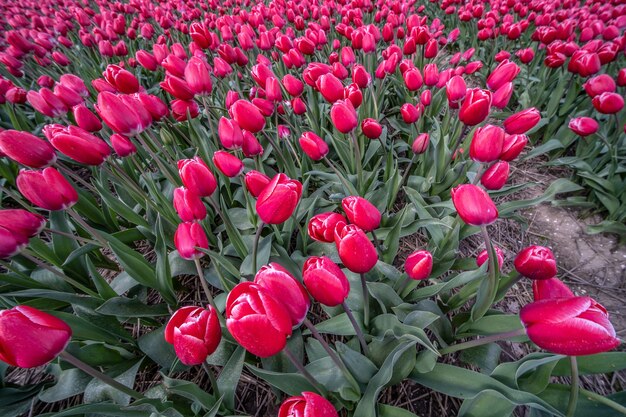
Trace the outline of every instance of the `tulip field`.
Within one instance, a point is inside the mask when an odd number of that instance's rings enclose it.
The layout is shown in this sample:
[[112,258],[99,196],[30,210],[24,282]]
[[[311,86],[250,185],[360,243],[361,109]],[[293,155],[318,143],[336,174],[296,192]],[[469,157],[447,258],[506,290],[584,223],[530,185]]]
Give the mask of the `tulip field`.
[[0,416],[212,417],[219,416],[340,417],[603,417],[626,416],[626,352],[621,344],[626,310],[619,309],[626,269],[623,258],[612,288],[561,262],[556,230],[533,230],[533,210],[549,205],[580,221],[582,233],[610,239],[623,251],[626,234],[626,2],[615,0],[267,0],[0,0]]

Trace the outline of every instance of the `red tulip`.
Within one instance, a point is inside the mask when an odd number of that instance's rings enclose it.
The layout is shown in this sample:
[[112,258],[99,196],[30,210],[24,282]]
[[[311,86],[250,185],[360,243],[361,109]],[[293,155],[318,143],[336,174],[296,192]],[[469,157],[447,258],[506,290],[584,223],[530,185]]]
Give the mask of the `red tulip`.
[[553,353],[572,356],[589,355],[611,350],[620,344],[605,308],[590,297],[572,297],[570,298],[552,298],[534,302],[523,307],[520,313],[520,318],[526,328],[528,336],[536,345]]
[[65,349],[72,335],[72,330],[65,322],[49,314],[29,306],[21,305],[8,310],[0,310],[0,359],[10,365],[25,368],[34,368],[45,364],[53,360]]
[[617,85],[620,86],[626,86],[626,68],[623,68],[619,70],[617,78]]
[[531,62],[534,58],[535,53],[533,49],[531,48],[526,48],[520,50],[516,52],[516,56],[519,58],[522,63],[527,64]]
[[446,93],[448,100],[448,102],[451,108],[458,108],[459,104],[466,94],[466,84],[464,79],[460,76],[456,75],[449,80],[446,84]]
[[271,180],[268,176],[256,170],[252,170],[245,174],[245,183],[246,187],[250,193],[253,197],[257,198],[265,188],[270,182]]
[[342,270],[329,258],[325,256],[320,257],[314,256],[307,259],[303,267],[303,280],[308,292],[312,295],[315,300],[324,305],[332,307],[342,304],[348,296],[350,289],[350,284]]
[[110,138],[111,145],[117,155],[123,158],[136,153],[138,148],[133,144],[131,140],[124,136],[119,134],[113,134]]
[[291,74],[286,74],[282,80],[282,84],[287,91],[292,97],[296,97],[302,94],[304,87],[304,83]]
[[431,90],[425,90],[421,93],[420,98],[420,103],[424,106],[429,106],[431,103],[432,98],[432,94]]
[[501,153],[499,159],[505,161],[509,162],[515,159],[521,153],[528,142],[528,137],[525,135],[505,135],[505,137]]
[[376,229],[380,226],[381,218],[381,213],[371,202],[359,196],[347,196],[342,201],[342,207],[350,222],[356,225],[365,231],[371,231]]
[[166,91],[175,98],[186,101],[193,100],[194,94],[190,87],[184,79],[168,74],[163,82],[160,83],[161,88]]
[[506,83],[493,93],[492,98],[492,106],[500,109],[504,109],[508,104],[512,96],[513,90],[513,83]]
[[229,108],[229,112],[234,120],[238,123],[240,127],[252,133],[256,133],[263,129],[265,125],[265,119],[263,115],[255,105],[248,101],[242,100],[238,100]]
[[153,54],[151,54],[144,50],[138,50],[135,55],[135,57],[139,64],[149,71],[156,71],[159,64]]
[[46,125],[42,130],[52,145],[60,152],[74,160],[82,164],[96,166],[102,164],[106,158],[110,155],[110,149],[107,143],[101,139],[81,128],[76,126],[65,127],[60,125]]
[[278,79],[274,77],[268,77],[266,81],[266,85],[265,92],[268,100],[274,102],[278,102],[282,100],[282,93]]
[[340,259],[346,268],[355,273],[365,273],[371,270],[376,264],[378,260],[378,255],[374,246],[365,234],[366,233],[355,224],[350,224],[343,227],[335,227],[335,242]]
[[419,69],[415,68],[411,68],[406,70],[403,74],[403,78],[405,85],[409,91],[416,91],[420,89],[423,84],[423,79]]
[[616,84],[612,77],[607,74],[602,74],[589,79],[584,85],[584,88],[588,95],[592,98],[605,92],[615,92],[616,88]]
[[436,85],[439,80],[439,72],[436,64],[432,63],[430,64],[425,65],[424,70],[424,82],[427,86],[431,87],[435,85]]
[[[488,250],[484,250],[477,256],[476,261],[478,267],[479,267],[489,260],[489,255]],[[499,247],[494,246],[494,250],[496,254],[497,262],[498,260],[499,269],[501,269],[504,261],[504,255],[502,251]]]
[[306,106],[304,102],[300,97],[295,97],[291,102],[291,106],[293,110],[296,115],[301,115],[305,113],[306,111]]
[[16,184],[18,189],[26,199],[36,206],[51,211],[67,209],[75,204],[78,200],[78,195],[76,191],[68,181],[54,168],[49,167],[39,171],[21,170],[17,177]]
[[430,137],[428,133],[420,133],[414,140],[412,144],[412,151],[416,154],[420,154],[425,153],[429,145],[430,139]]
[[499,161],[489,167],[483,174],[480,179],[481,184],[488,190],[498,190],[502,188],[505,184],[508,178],[509,173],[510,169],[509,163],[505,161]]
[[433,265],[433,259],[431,253],[425,250],[418,250],[408,256],[405,262],[405,271],[410,278],[414,280],[423,280],[428,278],[431,273]]
[[27,132],[12,130],[5,130],[0,133],[0,152],[19,163],[26,166],[34,168],[42,168],[54,164],[57,158],[55,151],[47,142]]
[[623,109],[624,105],[624,100],[622,96],[616,93],[610,92],[606,92],[601,94],[594,97],[592,103],[595,109],[599,112],[605,114],[613,114],[617,113]]
[[520,69],[518,65],[513,62],[506,60],[504,60],[493,70],[487,78],[486,84],[490,89],[494,91],[498,89],[503,85],[508,82],[512,82],[519,73]]
[[546,280],[533,280],[532,285],[534,301],[538,301],[546,299],[561,298],[568,298],[575,297],[574,293],[562,282],[558,278],[554,277]]
[[184,72],[184,78],[190,90],[196,95],[204,96],[209,95],[212,91],[212,84],[208,64],[200,58],[192,57],[186,65]]
[[254,135],[244,129],[243,133],[243,137],[242,150],[245,157],[251,157],[263,154],[263,148],[260,143]]
[[37,235],[44,229],[47,220],[42,216],[38,214],[29,212],[22,209],[2,209],[0,212],[0,226],[14,234],[15,234],[27,237],[32,237]]
[[83,104],[80,104],[73,107],[72,111],[77,125],[82,128],[89,132],[94,132],[98,131],[102,129],[102,125],[99,119]]
[[352,68],[352,81],[358,85],[360,89],[366,88],[371,82],[371,76],[363,66],[359,64],[355,64]]
[[468,90],[459,112],[459,118],[465,125],[474,126],[480,123],[486,119],[489,113],[492,99],[492,95],[491,92],[477,88]]
[[464,222],[470,225],[477,226],[487,225],[492,223],[498,218],[498,210],[488,194],[480,188],[471,184],[464,184],[456,187],[451,190],[452,200],[455,207],[459,215]]
[[243,282],[234,287],[228,295],[226,302],[226,310],[227,328],[235,340],[249,352],[260,357],[269,357],[278,353],[285,347],[287,338],[292,334],[292,325],[289,313],[282,302],[276,300],[261,287],[251,282]]
[[179,160],[178,165],[179,174],[182,181],[186,188],[190,190],[200,197],[210,197],[217,188],[217,182],[214,176],[204,161],[198,157],[194,157],[193,159]]
[[273,298],[282,302],[290,317],[292,326],[295,327],[300,325],[305,319],[310,307],[310,300],[308,294],[302,284],[293,277],[290,272],[280,265],[276,263],[271,263],[262,267],[255,275],[254,283],[264,290]]
[[554,255],[550,249],[546,247],[532,245],[521,250],[515,259],[514,263],[516,271],[524,276],[534,280],[540,280],[549,279],[556,276],[557,270],[556,262]]
[[216,151],[213,156],[213,161],[216,167],[226,176],[232,178],[237,176],[243,172],[244,166],[242,161],[236,156],[224,151]]
[[308,227],[308,233],[311,238],[317,241],[328,243],[334,242],[335,230],[340,223],[342,228],[348,222],[341,214],[330,212],[326,213],[322,213],[314,216],[309,220]]
[[130,137],[135,135],[143,131],[147,127],[142,120],[140,114],[135,107],[125,103],[120,97],[108,92],[103,92],[98,95],[96,109],[97,112],[105,123],[114,131],[125,136]]
[[400,111],[402,118],[405,123],[410,124],[415,123],[419,119],[420,113],[419,109],[411,103],[406,103],[401,106]]
[[28,91],[27,96],[27,100],[35,110],[49,117],[59,117],[66,114],[68,110],[67,105],[55,95],[52,91],[47,88],[41,88],[39,92],[33,91]]
[[371,118],[367,118],[362,121],[361,125],[361,129],[364,135],[370,139],[378,139],[382,133],[382,126],[375,119]]
[[593,119],[589,117],[578,117],[570,120],[568,126],[572,131],[578,135],[583,137],[588,136],[597,132],[599,127],[598,122]]
[[218,134],[221,144],[227,149],[239,149],[243,144],[243,134],[239,126],[236,121],[222,117],[221,117],[218,124]]
[[500,127],[492,125],[486,125],[479,128],[474,132],[470,146],[470,156],[473,160],[481,162],[492,162],[498,160],[502,152],[505,136],[505,132]]
[[104,72],[103,76],[110,84],[116,88],[116,90],[124,94],[131,94],[139,91],[139,82],[133,74],[117,65],[109,65]]
[[338,413],[331,403],[323,397],[313,392],[303,392],[302,396],[290,397],[288,398],[282,403],[278,413],[278,417],[338,417]]
[[344,90],[344,96],[347,100],[351,102],[354,108],[358,108],[362,104],[363,100],[363,95],[360,89],[356,83],[349,84]]
[[200,258],[205,254],[195,248],[198,247],[205,249],[209,247],[208,239],[204,230],[200,224],[195,222],[186,222],[179,224],[174,236],[174,242],[179,254],[183,259],[190,260]]
[[184,187],[179,187],[174,190],[173,204],[176,211],[183,222],[190,222],[198,220],[202,220],[207,216],[206,207],[198,195]]
[[339,79],[335,75],[328,73],[330,74],[324,74],[319,77],[316,82],[316,86],[324,98],[330,103],[334,103],[339,100],[343,99],[344,94],[344,90],[343,85]]
[[167,106],[161,99],[156,96],[148,94],[143,93],[139,93],[132,96],[134,99],[139,101],[144,108],[152,116],[152,121],[156,122],[161,120],[169,114],[169,110]]
[[184,121],[189,119],[193,119],[199,115],[199,108],[198,104],[194,101],[190,101],[177,99],[178,100],[173,100],[170,104],[172,115],[176,121]]
[[358,117],[355,108],[350,100],[338,100],[333,105],[330,112],[332,122],[336,129],[342,133],[347,134],[357,127],[358,123]]
[[281,224],[289,218],[295,210],[302,193],[302,185],[299,181],[291,179],[282,173],[278,173],[265,188],[259,196],[256,203],[256,209],[257,213],[263,222],[269,224]]
[[4,226],[0,226],[0,259],[7,259],[12,257],[16,255],[22,251],[28,244],[29,240],[27,236],[18,232],[14,232],[10,230]]
[[178,309],[172,316],[168,322],[165,329],[165,340],[174,346],[175,353],[182,363],[189,366],[202,364],[206,360],[207,356],[213,353],[217,348],[221,339],[221,329],[218,317],[218,312],[210,305],[205,309],[201,307],[188,306]]
[[541,118],[539,111],[535,107],[526,109],[510,116],[504,121],[504,127],[507,134],[523,134],[525,133],[537,125]]
[[329,148],[325,141],[313,132],[304,132],[299,139],[299,143],[302,149],[309,157],[315,161],[318,161],[324,158],[329,152]]

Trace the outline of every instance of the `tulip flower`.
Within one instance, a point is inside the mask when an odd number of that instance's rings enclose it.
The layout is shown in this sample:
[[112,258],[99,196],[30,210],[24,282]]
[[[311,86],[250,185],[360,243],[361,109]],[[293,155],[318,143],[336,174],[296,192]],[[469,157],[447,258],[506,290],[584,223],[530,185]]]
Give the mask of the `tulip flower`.
[[301,95],[303,91],[304,87],[303,82],[291,74],[286,74],[282,80],[282,84],[286,90],[292,97],[296,97]]
[[375,119],[371,118],[367,118],[362,121],[361,125],[361,129],[364,135],[370,139],[378,139],[382,133],[382,126]]
[[28,245],[29,241],[27,236],[21,233],[12,231],[4,226],[0,225],[0,259],[7,259],[13,257],[19,253]]
[[250,282],[244,282],[235,286],[227,296],[225,313],[227,328],[235,340],[249,352],[262,358],[272,356],[280,352],[286,345],[287,338],[292,334],[292,324],[290,316],[283,303],[275,299],[257,284]]
[[178,121],[183,121],[196,118],[199,114],[199,108],[198,104],[194,101],[181,100],[177,99],[172,101],[170,105],[172,112],[172,116]]
[[346,218],[338,213],[330,212],[322,213],[314,216],[309,220],[308,227],[308,234],[312,239],[320,242],[329,243],[334,242],[335,236],[335,230],[339,224],[342,228],[347,222]]
[[83,104],[79,104],[72,108],[73,115],[77,125],[85,130],[89,132],[96,132],[102,129],[102,125],[99,119]]
[[218,312],[210,305],[205,309],[201,307],[188,306],[178,309],[171,317],[166,326],[164,336],[166,341],[174,346],[175,353],[182,363],[189,366],[202,364],[206,360],[207,356],[213,353],[217,348],[221,340],[221,329],[218,317]]
[[136,146],[126,137],[122,135],[118,134],[113,134],[110,138],[111,145],[117,155],[123,158],[136,153],[137,151]]
[[244,130],[243,132],[243,136],[242,151],[246,157],[251,157],[263,154],[263,148],[260,143],[257,139],[253,134],[249,132]]
[[506,83],[493,93],[492,98],[492,106],[500,109],[504,109],[508,104],[512,96],[513,90],[513,83]]
[[335,227],[335,242],[340,259],[346,268],[355,273],[363,274],[371,270],[376,264],[378,260],[378,255],[374,246],[366,235],[364,231],[354,224],[350,224],[343,227]]
[[[483,264],[489,260],[489,255],[488,250],[484,250],[477,256],[476,261],[476,263],[478,267],[482,266]],[[501,269],[504,261],[504,254],[500,248],[495,246],[494,247],[494,248],[496,255],[498,261],[499,269]]]
[[417,107],[410,103],[406,103],[401,106],[400,111],[403,120],[406,124],[410,124],[414,123],[419,119],[420,113]]
[[336,101],[331,108],[330,114],[332,122],[336,129],[342,133],[346,134],[349,133],[357,127],[358,123],[358,117],[355,108],[350,100],[345,99]]
[[605,114],[614,114],[620,112],[624,107],[624,100],[622,96],[616,93],[610,92],[606,92],[601,94],[594,97],[592,103],[595,109],[599,112]]
[[412,144],[412,151],[416,154],[420,154],[424,153],[427,149],[430,141],[430,137],[428,133],[420,133],[414,140]]
[[324,305],[331,307],[337,306],[343,303],[348,296],[350,289],[350,284],[342,270],[329,258],[325,256],[320,257],[314,256],[307,259],[303,267],[303,280],[307,290],[315,300]]
[[568,125],[569,129],[578,135],[584,137],[591,135],[597,132],[599,128],[598,122],[593,119],[589,117],[579,117],[571,119]]
[[218,169],[226,176],[232,178],[237,176],[243,172],[244,166],[242,161],[236,156],[224,151],[216,151],[213,156],[213,162]]
[[229,112],[232,118],[238,123],[240,127],[254,134],[262,130],[265,125],[265,119],[263,115],[255,105],[248,101],[242,100],[238,100],[229,108]]
[[458,108],[459,104],[466,94],[466,84],[464,80],[461,76],[456,75],[449,80],[446,84],[446,93],[449,104],[451,108]]
[[362,89],[367,87],[371,82],[371,75],[367,71],[363,65],[355,64],[352,68],[352,81],[358,85]]
[[505,161],[498,161],[487,169],[483,174],[480,179],[481,184],[488,190],[498,190],[502,188],[505,184],[508,178],[509,173],[510,169],[509,163]]
[[245,179],[244,179],[246,187],[250,193],[253,197],[257,198],[269,183],[270,183],[271,179],[266,175],[256,170],[252,170],[245,174]]
[[549,279],[556,276],[557,270],[556,261],[554,255],[550,249],[546,247],[533,245],[525,248],[516,256],[514,263],[515,269],[522,275],[533,280],[540,280]]
[[322,95],[329,103],[333,103],[344,98],[344,89],[342,84],[340,80],[334,75],[329,73],[330,74],[324,74],[319,77],[316,82],[316,86],[318,90]]
[[487,78],[486,85],[487,83],[488,88],[494,91],[498,89],[503,85],[508,82],[512,82],[521,70],[518,65],[513,62],[507,60],[503,60],[490,74]]
[[355,109],[361,105],[363,101],[363,95],[360,89],[356,83],[349,84],[344,90],[344,98],[351,102]]
[[505,132],[500,127],[492,125],[486,125],[475,130],[470,146],[470,156],[473,160],[481,162],[492,162],[497,160],[501,155],[505,138]]
[[174,208],[183,222],[190,222],[198,220],[202,220],[207,216],[206,207],[198,195],[184,187],[179,187],[174,190],[174,200],[173,198]]
[[280,88],[280,84],[278,80],[274,77],[268,77],[266,81],[265,94],[266,92],[267,99],[273,102],[278,102],[282,100],[282,92]]
[[139,91],[139,82],[133,74],[117,65],[109,65],[104,72],[103,76],[107,81],[110,84],[115,87],[116,90],[124,94],[131,94]]
[[96,166],[102,164],[106,158],[110,155],[110,149],[107,143],[101,139],[81,128],[76,126],[72,126],[66,127],[58,125],[48,125],[43,128],[44,133],[54,148],[70,158],[82,164]]
[[520,313],[520,318],[525,327],[530,340],[541,348],[553,353],[574,356],[588,355],[605,352],[613,349],[620,344],[605,308],[590,297],[571,297],[569,298],[550,298],[534,302],[523,307]]
[[21,305],[8,310],[0,310],[0,359],[10,365],[25,368],[34,368],[45,364],[56,358],[65,348],[69,342],[72,334],[71,328],[61,319],[29,306]]
[[461,106],[458,117],[466,126],[474,126],[480,123],[486,119],[489,113],[492,100],[492,95],[490,91],[475,88],[468,90]]
[[342,201],[342,207],[350,222],[356,225],[364,231],[371,231],[377,229],[380,225],[382,215],[378,209],[369,201],[359,196],[347,196]]
[[510,116],[504,121],[504,127],[507,134],[524,134],[535,126],[540,120],[541,116],[538,110],[535,107],[526,109]]
[[198,247],[208,249],[209,246],[208,239],[204,230],[200,224],[195,222],[185,222],[178,225],[174,238],[174,244],[180,255],[183,259],[190,260],[201,258],[204,254],[204,253],[194,248]]
[[592,98],[605,92],[615,92],[616,88],[616,84],[614,80],[610,75],[606,74],[602,74],[589,79],[583,86],[588,95]]
[[217,188],[217,181],[204,161],[198,157],[194,157],[193,159],[178,160],[178,168],[180,177],[185,187],[201,197],[210,197]]
[[44,229],[47,220],[41,215],[27,211],[23,209],[2,209],[0,212],[0,227],[1,227],[15,234],[27,237],[32,237],[37,235]]
[[509,162],[515,159],[521,153],[528,142],[528,137],[525,135],[505,135],[502,151],[499,158],[500,160]]
[[28,91],[27,96],[27,100],[32,107],[39,112],[49,117],[59,117],[64,115],[67,113],[68,109],[67,105],[55,95],[52,91],[47,88],[41,88],[39,92],[33,91]]
[[143,93],[139,93],[132,96],[137,100],[138,100],[145,109],[151,115],[152,121],[156,122],[161,120],[169,114],[169,110],[167,106],[161,99],[156,96],[148,94]]
[[619,70],[617,78],[617,85],[622,87],[625,86],[626,86],[626,68],[623,68]]
[[480,188],[471,184],[464,184],[456,187],[451,190],[452,201],[459,215],[464,222],[470,225],[477,226],[487,225],[492,223],[498,218],[498,210],[488,194]]
[[301,396],[289,397],[282,403],[278,413],[278,417],[297,417],[301,416],[306,417],[338,417],[338,413],[331,403],[323,397],[313,392],[303,392]]
[[34,168],[42,168],[54,164],[57,158],[55,151],[47,142],[27,132],[12,130],[5,130],[0,133],[0,152],[19,163],[26,166]]
[[265,188],[258,197],[256,204],[256,209],[257,213],[263,222],[267,224],[280,224],[287,220],[294,212],[300,199],[302,192],[302,185],[299,181],[291,179],[282,173],[278,173]]
[[415,280],[423,280],[428,278],[432,272],[433,262],[432,254],[425,250],[418,250],[408,256],[405,262],[405,271],[410,279]]
[[570,288],[557,278],[554,277],[546,280],[533,280],[532,285],[534,301],[538,301],[546,299],[561,298],[570,298],[575,297],[575,294],[569,289]]
[[302,284],[294,278],[288,270],[276,263],[271,263],[262,267],[255,275],[254,283],[264,290],[273,298],[282,302],[290,317],[292,326],[297,327],[303,322],[310,307],[310,300],[308,294]]
[[318,161],[324,158],[329,152],[329,148],[325,141],[313,132],[304,132],[299,139],[299,143],[303,151],[314,161]]
[[423,79],[419,69],[415,68],[410,68],[403,73],[403,78],[405,85],[409,91],[416,91],[420,89],[423,84]]
[[204,96],[209,95],[212,91],[212,84],[208,64],[200,58],[192,57],[186,65],[184,72],[184,78],[190,90],[196,95]]
[[170,74],[168,74],[163,82],[160,83],[161,88],[177,99],[185,101],[189,101],[193,99],[195,94],[185,80]]
[[78,195],[76,191],[68,181],[54,168],[48,167],[41,171],[21,170],[17,177],[16,184],[18,189],[26,199],[36,206],[51,211],[67,209],[75,204],[78,200]]
[[98,95],[96,109],[97,112],[104,122],[113,130],[118,133],[128,137],[135,136],[144,130],[148,126],[143,123],[139,113],[130,103],[126,104],[120,97],[108,92],[103,92]]

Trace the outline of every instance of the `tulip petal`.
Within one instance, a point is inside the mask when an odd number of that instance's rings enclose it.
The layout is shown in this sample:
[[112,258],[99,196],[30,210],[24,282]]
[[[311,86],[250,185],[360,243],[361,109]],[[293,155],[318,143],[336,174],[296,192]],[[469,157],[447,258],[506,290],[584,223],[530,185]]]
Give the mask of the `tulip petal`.
[[594,301],[588,297],[575,297],[573,298],[564,298],[541,300],[524,306],[520,312],[520,318],[525,325],[529,326],[535,323],[558,323],[578,316],[589,308]]
[[177,328],[174,331],[174,348],[177,356],[184,364],[189,366],[202,364],[208,355],[208,352],[204,343],[203,340],[190,335],[184,334]]
[[558,323],[540,323],[531,325],[527,330],[528,337],[536,344],[540,347],[554,353],[574,356],[595,354],[607,351],[612,349],[619,345],[620,341],[616,338],[601,325],[585,319],[579,318],[573,318],[564,322]]
[[[237,320],[227,319],[227,327],[233,337],[251,353],[262,358],[272,356],[280,352],[286,346],[286,334],[277,330],[270,322],[266,316],[257,314],[258,315],[249,315]],[[288,319],[288,314],[284,316]]]

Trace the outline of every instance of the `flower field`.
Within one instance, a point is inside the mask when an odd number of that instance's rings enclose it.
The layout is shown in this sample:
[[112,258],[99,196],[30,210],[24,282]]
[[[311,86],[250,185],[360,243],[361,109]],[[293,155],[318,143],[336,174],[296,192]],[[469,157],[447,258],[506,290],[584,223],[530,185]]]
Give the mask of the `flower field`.
[[596,417],[626,415],[626,354],[621,346],[624,311],[620,311],[624,266],[612,273],[610,288],[560,262],[559,229],[535,231],[533,214],[542,203],[581,221],[582,234],[602,236],[622,248],[626,238],[626,3],[618,1],[528,0],[455,1],[289,0],[159,0],[1,0],[0,55],[0,416],[204,417],[232,416],[325,417],[527,416]]

